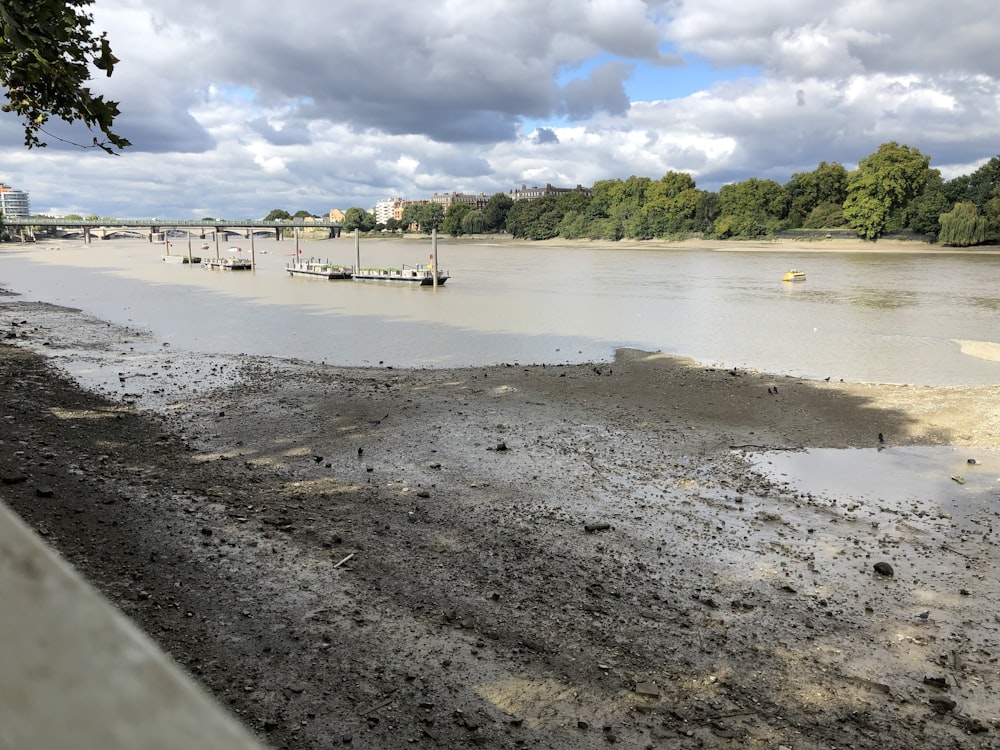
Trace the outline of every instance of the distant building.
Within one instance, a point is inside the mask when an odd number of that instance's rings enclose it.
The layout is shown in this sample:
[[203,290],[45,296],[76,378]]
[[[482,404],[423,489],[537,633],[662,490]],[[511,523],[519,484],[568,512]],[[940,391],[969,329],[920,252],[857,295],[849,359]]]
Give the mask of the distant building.
[[28,193],[23,191],[19,191],[0,183],[0,212],[4,216],[22,218],[30,218],[30,210]]
[[331,222],[343,222],[346,216],[344,211],[335,208],[328,211],[328,220]]
[[390,218],[401,218],[402,208],[405,201],[401,198],[386,198],[376,202],[373,212],[376,224],[386,224]]
[[534,200],[549,195],[560,195],[572,193],[581,193],[589,197],[591,194],[591,189],[578,184],[575,188],[559,188],[549,184],[544,187],[528,187],[522,183],[521,189],[510,190],[509,195],[514,201],[521,200]]
[[430,200],[432,202],[441,204],[446,210],[451,206],[457,203],[466,203],[477,209],[481,209],[485,207],[489,199],[484,193],[472,194],[468,194],[453,192],[446,194],[440,194],[435,192]]

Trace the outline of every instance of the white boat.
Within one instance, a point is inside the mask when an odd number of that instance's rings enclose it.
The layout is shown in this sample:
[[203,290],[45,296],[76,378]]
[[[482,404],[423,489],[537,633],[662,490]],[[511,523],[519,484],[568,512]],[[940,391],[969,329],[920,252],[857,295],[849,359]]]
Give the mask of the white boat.
[[166,263],[177,264],[201,263],[201,257],[197,256],[192,256],[190,257],[186,255],[176,254],[165,254],[161,256],[162,261]]
[[[363,268],[355,270],[352,278],[357,281],[385,281],[411,283],[423,286],[431,286],[435,284],[434,270],[433,266],[427,265],[408,266],[403,264],[402,268]],[[437,285],[442,285],[449,279],[447,271],[437,270]]]
[[286,269],[290,275],[319,278],[324,278],[329,280],[340,279],[350,279],[353,274],[353,267],[344,266],[310,259],[309,261],[291,262],[286,265]]

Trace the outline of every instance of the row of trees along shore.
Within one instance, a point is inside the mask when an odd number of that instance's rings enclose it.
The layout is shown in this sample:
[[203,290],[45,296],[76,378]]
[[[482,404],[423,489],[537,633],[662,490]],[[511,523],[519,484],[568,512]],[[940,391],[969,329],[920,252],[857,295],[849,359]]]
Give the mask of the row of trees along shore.
[[995,157],[971,174],[944,181],[939,171],[929,167],[930,158],[914,148],[889,141],[859,162],[857,169],[849,172],[841,164],[822,162],[811,172],[795,173],[784,186],[773,180],[753,178],[723,186],[717,193],[698,189],[690,174],[669,172],[657,181],[647,177],[602,180],[593,185],[590,196],[576,192],[517,202],[501,192],[492,196],[482,210],[466,204],[454,204],[446,211],[439,203],[407,204],[402,219],[376,226],[372,215],[360,207],[349,208],[343,225],[349,231],[400,231],[413,225],[428,233],[434,228],[453,236],[502,232],[527,240],[566,239],[620,240],[679,239],[694,236],[723,239],[762,239],[800,230],[850,232],[869,240],[903,234],[950,246],[968,247],[1000,241],[1000,157]]

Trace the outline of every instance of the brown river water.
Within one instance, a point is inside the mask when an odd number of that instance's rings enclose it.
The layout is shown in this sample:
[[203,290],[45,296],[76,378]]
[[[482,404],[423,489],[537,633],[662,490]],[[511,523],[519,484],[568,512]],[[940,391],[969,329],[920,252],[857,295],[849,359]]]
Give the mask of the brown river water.
[[[818,252],[812,247],[717,245],[635,248],[593,244],[569,246],[439,240],[438,260],[452,278],[438,289],[392,284],[293,278],[284,269],[296,251],[295,240],[230,238],[218,251],[225,256],[232,246],[257,262],[253,272],[218,272],[195,265],[162,263],[163,245],[142,240],[66,241],[0,248],[0,284],[28,299],[74,307],[103,320],[144,330],[171,346],[208,353],[269,355],[342,365],[445,366],[606,361],[622,346],[687,356],[706,364],[747,368],[811,378],[934,385],[1000,384],[1000,255],[950,252]],[[431,240],[361,240],[362,265],[395,266],[430,262]],[[301,256],[350,265],[356,260],[353,237],[298,243]],[[806,282],[788,283],[780,279],[792,267],[806,272]],[[201,250],[201,240],[193,240],[192,253],[213,258],[217,249]],[[172,254],[188,253],[187,239],[173,239]]]

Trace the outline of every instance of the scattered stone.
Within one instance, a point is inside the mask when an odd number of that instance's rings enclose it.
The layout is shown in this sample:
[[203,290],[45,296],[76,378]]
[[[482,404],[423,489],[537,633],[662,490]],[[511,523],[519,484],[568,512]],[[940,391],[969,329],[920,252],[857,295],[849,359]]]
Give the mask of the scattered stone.
[[647,681],[643,682],[637,683],[635,687],[635,693],[647,697],[660,698],[660,692],[655,682]]
[[36,496],[42,498],[50,498],[54,496],[54,490],[48,487],[38,487],[35,492]]
[[585,524],[584,528],[585,532],[590,533],[601,531],[609,530],[612,526],[608,523],[604,522],[599,522],[597,523]]
[[946,677],[929,677],[925,676],[923,679],[923,684],[932,686],[944,690],[948,689],[949,686]]
[[887,577],[894,577],[894,571],[892,567],[889,563],[882,561],[874,564],[874,569],[877,574]]
[[957,705],[955,701],[949,698],[940,696],[936,696],[929,699],[929,702],[932,708],[938,713],[944,714],[954,710]]

